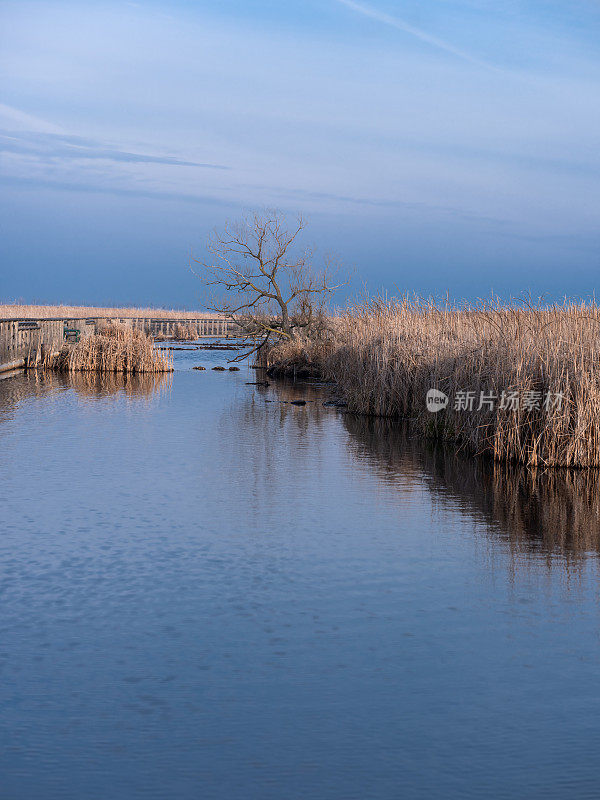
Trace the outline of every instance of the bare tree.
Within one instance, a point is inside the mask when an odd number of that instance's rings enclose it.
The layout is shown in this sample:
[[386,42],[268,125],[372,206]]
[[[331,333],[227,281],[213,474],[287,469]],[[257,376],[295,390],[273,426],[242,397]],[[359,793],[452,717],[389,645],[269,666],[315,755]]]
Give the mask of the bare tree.
[[201,265],[203,273],[199,275],[207,287],[212,287],[213,294],[207,305],[210,310],[220,313],[237,324],[243,334],[253,342],[251,353],[266,345],[271,339],[294,339],[301,330],[310,334],[311,328],[322,321],[325,305],[332,294],[341,284],[332,284],[332,259],[324,258],[322,268],[315,270],[313,263],[313,251],[300,248],[299,237],[307,225],[300,214],[290,226],[282,213],[274,211],[248,216],[236,223],[227,223],[222,231],[214,231],[206,245],[210,255],[208,261],[192,258],[193,263]]

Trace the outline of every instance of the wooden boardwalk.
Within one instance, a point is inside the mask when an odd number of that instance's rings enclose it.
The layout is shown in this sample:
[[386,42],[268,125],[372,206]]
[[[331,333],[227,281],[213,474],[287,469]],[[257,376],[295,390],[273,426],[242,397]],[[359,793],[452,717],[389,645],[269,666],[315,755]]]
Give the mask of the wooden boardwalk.
[[[89,317],[42,319],[25,318],[13,319],[0,319],[0,372],[21,368],[30,362],[36,363],[60,350],[67,335],[83,337],[94,333],[108,322],[143,331],[149,335],[170,337],[176,335],[178,326],[192,326],[198,338],[236,336],[236,325],[230,321],[212,314],[191,319],[187,318],[178,319],[150,317]],[[76,330],[78,334],[68,333]]]

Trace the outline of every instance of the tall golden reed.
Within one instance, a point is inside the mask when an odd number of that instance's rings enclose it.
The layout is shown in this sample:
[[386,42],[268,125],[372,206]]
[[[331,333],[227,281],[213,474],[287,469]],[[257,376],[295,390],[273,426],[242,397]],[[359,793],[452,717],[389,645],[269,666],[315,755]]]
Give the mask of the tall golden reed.
[[17,304],[0,304],[0,319],[28,318],[37,319],[60,318],[102,317],[113,318],[137,318],[146,317],[156,319],[195,319],[199,318],[208,319],[222,319],[221,315],[204,311],[183,311],[175,309],[142,308],[130,307],[103,307],[59,305],[32,305],[16,303]]
[[[298,341],[276,347],[268,355],[269,365],[308,360],[318,364],[322,375],[336,382],[351,411],[364,414],[410,419],[422,434],[461,442],[472,451],[491,454],[496,460],[517,462],[533,466],[600,466],[600,310],[595,303],[571,303],[549,306],[528,302],[506,305],[493,300],[466,307],[407,298],[396,299],[376,298],[354,304],[332,321],[330,336],[318,342]],[[478,408],[481,393],[500,397],[502,392],[517,392],[522,399],[528,391],[563,400],[549,408],[501,407],[499,402]],[[448,407],[434,415],[426,410],[426,392],[433,387],[451,398]],[[458,392],[473,392],[475,399],[473,411],[457,410],[453,404]]]
[[152,339],[140,331],[112,326],[106,326],[101,332],[82,338],[77,344],[66,344],[49,366],[59,371],[74,372],[96,372],[129,374],[148,373],[160,373],[172,371],[172,356],[154,349]]

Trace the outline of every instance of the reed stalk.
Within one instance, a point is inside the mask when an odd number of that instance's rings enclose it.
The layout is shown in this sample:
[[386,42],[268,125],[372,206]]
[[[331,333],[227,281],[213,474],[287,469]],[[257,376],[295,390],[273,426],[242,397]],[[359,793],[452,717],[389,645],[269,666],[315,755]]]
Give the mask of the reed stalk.
[[[600,310],[595,303],[568,303],[548,306],[529,302],[505,305],[495,300],[464,306],[405,298],[397,299],[375,298],[354,304],[332,320],[328,332],[317,341],[298,340],[271,348],[266,361],[272,367],[308,364],[325,378],[335,381],[351,412],[407,419],[424,435],[458,442],[475,452],[490,454],[496,461],[510,461],[535,466],[600,467]],[[561,398],[560,407],[501,408],[499,400],[502,393],[516,392],[521,399],[527,396]],[[451,398],[448,407],[434,415],[428,411],[424,402],[429,389],[437,389]],[[472,392],[475,399],[473,410],[455,409],[454,400],[460,392]],[[481,393],[499,398],[492,408],[478,407]]]
[[173,370],[171,354],[158,351],[154,348],[152,339],[140,331],[114,326],[107,326],[98,333],[82,338],[78,343],[65,345],[61,351],[51,362],[50,368],[64,372],[95,372],[128,374],[169,372]]
[[124,319],[145,317],[165,320],[176,319],[180,320],[201,318],[206,319],[222,319],[221,315],[204,311],[183,311],[175,309],[142,308],[130,307],[104,307],[61,305],[32,305],[17,303],[13,304],[0,304],[0,319],[27,318],[37,319],[60,318],[72,318],[95,317],[120,318]]

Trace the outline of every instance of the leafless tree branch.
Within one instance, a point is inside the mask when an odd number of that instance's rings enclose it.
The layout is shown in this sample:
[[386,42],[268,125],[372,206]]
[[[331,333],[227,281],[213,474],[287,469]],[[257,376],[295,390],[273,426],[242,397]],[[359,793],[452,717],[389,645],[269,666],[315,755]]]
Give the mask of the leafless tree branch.
[[[300,214],[290,226],[284,215],[274,210],[264,214],[253,214],[236,223],[226,223],[222,231],[214,230],[207,244],[208,259],[202,260],[190,257],[190,266],[207,287],[216,287],[206,307],[236,323],[251,349],[234,360],[240,360],[276,339],[294,339],[300,331],[310,333],[311,326],[325,314],[327,302],[335,290],[343,286],[345,282],[334,283],[331,275],[339,270],[332,258],[325,258],[320,270],[314,270],[312,250],[299,248],[298,241],[306,226],[304,218]],[[198,271],[191,267],[192,263],[201,266]]]

